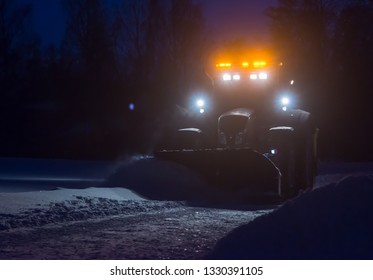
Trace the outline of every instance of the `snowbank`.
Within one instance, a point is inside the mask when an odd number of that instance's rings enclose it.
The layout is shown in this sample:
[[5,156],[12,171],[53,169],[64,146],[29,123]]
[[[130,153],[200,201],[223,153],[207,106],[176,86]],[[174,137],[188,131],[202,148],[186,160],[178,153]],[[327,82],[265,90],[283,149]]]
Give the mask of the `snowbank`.
[[205,178],[187,167],[170,161],[162,160],[152,157],[140,156],[138,157],[132,157],[131,159],[118,163],[116,168],[112,168],[112,173],[105,182],[103,186],[121,186],[130,189],[144,197],[151,200],[160,200],[183,201],[190,205],[206,207],[215,207],[239,209],[248,209],[245,204],[248,202],[245,197],[241,195],[232,188],[221,188],[211,185],[206,182]]
[[187,168],[178,164],[149,157],[133,157],[129,160],[119,163],[107,180],[105,185],[110,186],[124,186],[149,199],[166,200],[197,200],[205,197],[212,193],[202,179],[196,174]]
[[150,201],[146,200],[129,190],[121,188],[92,188],[84,190],[65,189],[50,191],[19,193],[10,193],[0,194],[0,231],[18,228],[33,228],[45,225],[53,225],[59,223],[79,221],[109,217],[120,215],[132,215],[144,213],[152,211],[162,211],[180,205],[178,202],[170,202]]
[[335,183],[304,194],[297,198],[286,203],[276,210],[234,230],[224,238],[218,242],[213,251],[208,257],[212,259],[373,259],[373,211],[372,207],[373,197],[373,175],[357,175],[355,176],[348,176]]
[[120,188],[89,188],[85,189],[61,189],[50,191],[36,191],[30,192],[8,193],[0,193],[0,214],[15,214],[30,208],[42,208],[54,203],[62,203],[66,201],[70,201],[77,200],[77,197],[81,197],[98,198],[116,200],[120,201],[125,200],[142,200],[143,198],[128,189]]
[[[202,206],[211,206],[211,201],[221,208],[225,204],[237,206],[237,201],[226,193],[211,189],[194,173],[182,166],[148,157],[140,156],[118,162],[83,162],[52,160],[0,159],[0,232],[16,228],[34,228],[39,226],[109,217],[117,215],[135,215],[152,211],[162,212],[186,204],[176,201],[201,201]],[[373,212],[372,208],[373,192],[373,164],[351,164],[329,163],[320,165],[321,172],[317,179],[317,188],[283,205],[276,210],[234,230],[219,242],[208,257],[215,259],[373,259]],[[356,172],[365,172],[365,174],[356,174]]]

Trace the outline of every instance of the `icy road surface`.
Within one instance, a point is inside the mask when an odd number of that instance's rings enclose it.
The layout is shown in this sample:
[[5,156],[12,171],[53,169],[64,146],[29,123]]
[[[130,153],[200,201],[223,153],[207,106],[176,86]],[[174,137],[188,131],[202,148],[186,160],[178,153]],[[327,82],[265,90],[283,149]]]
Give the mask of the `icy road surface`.
[[[297,250],[305,243],[307,248],[315,248],[321,244],[328,249],[329,240],[336,240],[333,236],[341,236],[340,231],[348,232],[332,244],[342,248],[342,253],[325,255],[340,258],[351,256],[337,243],[346,244],[354,233],[366,252],[372,252],[368,238],[364,238],[364,234],[372,235],[371,217],[373,217],[370,200],[373,193],[372,164],[322,164],[316,190],[305,194],[282,206],[253,204],[242,207],[236,199],[223,193],[213,192],[205,187],[199,178],[178,166],[139,157],[123,162],[79,162],[51,160],[0,159],[0,231],[0,259],[181,259],[224,258],[256,258],[265,247],[268,258],[303,258]],[[356,259],[363,255],[352,242],[349,247],[357,249]],[[277,253],[270,244],[287,244],[284,248],[277,246]],[[286,248],[295,250],[293,255],[286,255],[282,252],[294,252]],[[318,243],[314,246],[312,235]],[[272,230],[281,234],[271,234]],[[313,251],[313,256],[319,256]],[[259,232],[269,233],[264,235]]]
[[143,203],[133,205],[129,212],[102,218],[98,218],[77,222],[68,222],[32,227],[23,227],[0,233],[0,255],[2,259],[149,259],[199,259],[204,257],[213,247],[217,241],[234,228],[250,221],[265,212],[260,210],[247,212],[186,207],[177,203]]
[[[122,162],[81,162],[54,160],[0,159],[0,186],[3,191],[0,195],[0,259],[200,259],[210,252],[217,241],[237,226],[244,224],[272,210],[274,206],[245,206],[245,210],[221,209],[211,207],[222,199],[221,195],[217,197],[206,193],[206,189],[201,187],[200,180],[181,167],[140,157]],[[214,200],[206,201],[207,197]]]

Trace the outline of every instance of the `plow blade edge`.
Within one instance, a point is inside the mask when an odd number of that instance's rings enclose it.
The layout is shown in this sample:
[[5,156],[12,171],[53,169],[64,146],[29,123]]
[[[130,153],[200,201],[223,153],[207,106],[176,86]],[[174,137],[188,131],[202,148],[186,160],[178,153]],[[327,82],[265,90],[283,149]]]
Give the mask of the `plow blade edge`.
[[201,176],[211,185],[234,191],[238,190],[246,193],[258,195],[259,194],[272,194],[281,196],[280,173],[278,169],[271,160],[254,150],[242,148],[240,149],[216,149],[194,150],[167,150],[156,152],[155,157],[162,160],[171,161],[184,166],[192,170]]

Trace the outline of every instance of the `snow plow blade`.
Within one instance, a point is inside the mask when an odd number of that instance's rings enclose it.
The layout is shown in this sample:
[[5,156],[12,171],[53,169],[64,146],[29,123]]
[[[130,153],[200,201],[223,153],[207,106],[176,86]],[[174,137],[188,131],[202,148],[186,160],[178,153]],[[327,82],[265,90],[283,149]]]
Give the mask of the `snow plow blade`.
[[156,152],[155,157],[162,160],[171,161],[184,166],[192,170],[204,178],[209,185],[217,186],[229,190],[243,192],[249,195],[276,195],[281,196],[281,192],[280,179],[281,175],[279,170],[271,160],[254,150],[243,148],[238,149],[215,149],[193,150],[167,150]]

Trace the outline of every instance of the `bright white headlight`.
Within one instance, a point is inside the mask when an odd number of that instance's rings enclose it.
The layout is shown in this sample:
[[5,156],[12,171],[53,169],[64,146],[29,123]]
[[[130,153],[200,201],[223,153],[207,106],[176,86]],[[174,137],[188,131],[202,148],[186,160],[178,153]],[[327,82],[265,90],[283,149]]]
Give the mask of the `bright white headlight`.
[[262,72],[260,73],[259,74],[259,79],[264,80],[268,79],[268,74],[266,72]]
[[288,97],[283,97],[281,100],[282,105],[287,106],[285,105],[289,105],[290,101]]
[[234,74],[233,76],[233,80],[240,80],[240,75],[238,74]]
[[250,78],[251,80],[255,80],[258,79],[258,75],[254,73],[252,73],[251,75],[250,73]]
[[278,150],[276,149],[271,149],[271,151],[270,151],[272,155],[274,155],[278,154]]
[[226,73],[226,74],[223,75],[223,80],[225,81],[229,81],[233,78],[232,77],[231,75]]
[[199,107],[204,107],[205,103],[206,102],[202,99],[198,99],[196,102],[196,105]]

